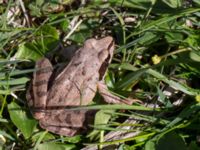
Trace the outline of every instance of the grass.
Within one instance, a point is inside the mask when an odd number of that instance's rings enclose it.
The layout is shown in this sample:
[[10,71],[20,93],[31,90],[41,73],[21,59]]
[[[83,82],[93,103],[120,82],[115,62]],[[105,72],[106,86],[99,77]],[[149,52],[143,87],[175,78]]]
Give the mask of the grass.
[[[0,149],[37,149],[41,150],[46,149],[89,149],[89,147],[101,149],[105,147],[127,150],[137,149],[152,150],[168,149],[195,150],[199,149],[200,97],[200,77],[200,55],[199,51],[200,39],[200,26],[199,22],[200,12],[200,3],[196,0],[167,0],[158,1],[144,0],[112,0],[105,2],[98,0],[83,2],[85,1],[59,1],[61,2],[40,0],[34,1],[10,1],[6,2],[0,2],[0,27],[0,111]],[[98,103],[102,98],[97,94],[94,101],[95,105],[70,109],[99,109],[100,111],[96,114],[94,123],[90,126],[95,130],[89,131],[82,135],[77,135],[73,137],[60,136],[41,129],[38,124],[30,112],[25,95],[34,70],[35,61],[42,57],[51,57],[55,64],[66,63],[66,57],[61,50],[71,45],[81,46],[85,40],[92,37],[97,38],[104,37],[108,35],[112,36],[116,44],[115,54],[106,74],[105,80],[110,90],[118,95],[135,99],[140,100],[142,104],[133,104],[132,106],[120,105],[111,105]]]

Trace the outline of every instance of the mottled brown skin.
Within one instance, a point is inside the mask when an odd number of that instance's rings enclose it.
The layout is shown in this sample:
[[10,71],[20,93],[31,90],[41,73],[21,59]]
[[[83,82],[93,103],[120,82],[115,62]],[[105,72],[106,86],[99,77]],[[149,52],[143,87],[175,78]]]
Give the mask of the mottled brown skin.
[[71,110],[66,107],[76,107],[82,105],[87,105],[91,102],[95,95],[97,90],[103,96],[105,101],[109,103],[126,103],[130,104],[130,102],[126,100],[121,101],[121,99],[107,92],[107,88],[104,83],[104,77],[107,67],[110,62],[112,58],[114,49],[114,45],[113,38],[108,36],[99,40],[93,39],[89,39],[84,43],[83,47],[78,50],[75,54],[70,62],[57,76],[53,77],[53,68],[51,64],[48,59],[44,58],[36,62],[36,67],[38,70],[34,73],[32,82],[27,94],[28,105],[32,110],[34,117],[39,120],[40,126],[45,129],[54,133],[67,136],[72,136],[85,130],[87,126],[92,120],[94,111],[88,110]]

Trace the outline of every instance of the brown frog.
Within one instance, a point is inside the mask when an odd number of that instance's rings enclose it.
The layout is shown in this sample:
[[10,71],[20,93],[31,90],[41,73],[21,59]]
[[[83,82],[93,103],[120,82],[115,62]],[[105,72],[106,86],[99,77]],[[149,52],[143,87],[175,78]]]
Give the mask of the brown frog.
[[91,102],[95,95],[97,90],[101,94],[106,102],[111,103],[122,103],[131,104],[132,102],[128,100],[123,100],[118,97],[111,94],[104,83],[104,77],[109,63],[110,63],[113,56],[114,46],[114,42],[112,37],[108,36],[99,40],[94,39],[90,39],[86,40],[82,48],[76,51],[70,62],[64,68],[60,73],[55,73],[55,72],[50,62],[46,57],[36,62],[36,70],[33,75],[32,83],[27,92],[27,98],[29,107],[30,107],[35,118],[39,120],[39,123],[41,127],[47,130],[60,135],[72,136],[85,130],[89,121],[90,122],[94,111],[90,110],[71,110],[66,107],[76,107],[82,105],[87,105]]

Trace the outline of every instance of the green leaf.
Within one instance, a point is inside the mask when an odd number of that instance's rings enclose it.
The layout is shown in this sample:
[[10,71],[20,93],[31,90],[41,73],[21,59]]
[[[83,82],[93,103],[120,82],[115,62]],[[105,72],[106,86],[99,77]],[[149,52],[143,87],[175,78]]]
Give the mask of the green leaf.
[[14,30],[9,31],[5,32],[7,31],[2,32],[1,30],[0,35],[0,50],[8,43],[6,42],[10,42],[8,41],[14,38],[12,37],[15,37],[18,33],[19,35],[21,31],[16,29]]
[[164,24],[174,20],[179,17],[184,16],[188,14],[194,13],[199,11],[200,9],[200,8],[187,8],[189,9],[185,9],[169,15],[164,17],[162,17],[159,19],[145,23],[142,27],[142,29],[137,32],[133,32],[130,36],[142,33],[148,30],[150,30],[155,29],[155,28],[163,25]]
[[198,5],[200,5],[200,1],[198,0],[194,0],[192,1]]
[[71,143],[77,143],[81,141],[82,139],[81,135],[75,135],[77,136],[69,137],[63,137],[62,140],[63,141]]
[[82,23],[79,27],[79,32],[75,32],[71,35],[69,39],[70,39],[76,42],[77,43],[82,43],[89,37],[91,37],[92,33],[91,27],[89,25]]
[[194,52],[190,52],[189,54],[191,59],[195,61],[200,62],[200,55],[198,53]]
[[161,137],[156,145],[156,150],[187,150],[186,146],[183,140],[179,135],[174,132],[169,132],[171,133],[168,133]]
[[69,24],[70,23],[69,20],[65,19],[66,20],[61,21],[60,26],[61,29],[65,32],[67,32]]
[[95,116],[95,121],[94,122],[95,126],[100,127],[100,128],[105,127],[111,116],[111,114],[115,111],[113,110],[101,110],[97,112]]
[[59,143],[61,144],[55,143],[43,143],[39,145],[37,149],[38,150],[70,150],[75,148],[75,145],[71,144],[63,144]]
[[38,50],[42,51],[44,53],[49,51],[53,49],[57,46],[59,40],[59,36],[58,32],[55,27],[49,25],[45,25],[43,26],[35,33],[36,39],[33,43],[39,48],[42,48]]
[[0,60],[0,67],[4,67],[4,66],[12,64],[16,64],[22,62],[22,60],[9,60],[4,59]]
[[169,6],[173,8],[177,8],[181,6],[182,2],[182,0],[161,0]]
[[155,34],[151,32],[145,32],[145,34],[139,39],[138,43],[142,45],[149,45],[159,40],[160,36],[160,35]]
[[190,35],[183,41],[187,43],[188,43],[188,45],[194,49],[197,49],[200,44],[200,32],[198,31],[194,31],[196,32],[190,32]]
[[162,129],[163,132],[166,131],[170,128],[176,128],[174,127],[178,125],[179,122],[179,126],[181,125],[186,125],[186,123],[184,124],[183,123],[181,124],[180,122],[187,118],[191,117],[192,115],[193,114],[194,114],[199,111],[200,107],[200,103],[197,103],[197,104],[189,106],[184,108],[180,114],[173,120],[168,124],[167,125],[167,126]]
[[46,1],[44,0],[36,0],[36,5],[38,6],[42,6],[42,4]]
[[49,25],[45,25],[38,29],[38,31],[34,33],[35,40],[31,41],[33,42],[28,42],[20,44],[17,53],[15,54],[15,58],[20,59],[27,59],[36,60],[41,57],[45,55],[44,54],[54,49],[58,44],[59,39],[59,35],[56,29],[56,28],[53,27]]
[[188,150],[200,150],[199,146],[197,145],[196,141],[192,141],[189,145]]
[[178,89],[183,92],[189,95],[198,95],[200,92],[200,90],[196,89],[194,89],[184,84],[182,84],[178,82],[172,81],[174,80],[169,80],[166,76],[152,69],[145,68],[143,69],[138,69],[137,71],[136,67],[133,66],[129,64],[124,64],[120,66],[121,68],[134,71],[135,72],[130,73],[122,80],[117,83],[116,82],[116,87],[119,88],[124,88],[126,86],[130,85],[133,81],[137,79],[142,75],[145,73],[151,75],[159,80],[160,80],[170,85],[172,88],[177,89]]
[[35,127],[37,123],[37,121],[28,117],[26,112],[17,104],[15,102],[11,102],[13,103],[8,104],[8,109],[10,116],[10,117],[12,121],[15,125],[22,133],[26,139],[30,137],[32,134]]
[[30,3],[28,7],[29,7],[30,11],[30,13],[33,17],[34,16],[40,17],[42,14],[40,8],[41,7],[39,7],[34,3]]
[[43,136],[42,141],[52,140],[55,139],[54,135],[49,132],[47,134],[46,131],[40,131],[42,132],[38,132],[34,134],[31,138],[34,142],[35,141],[39,140],[40,137]]
[[20,43],[17,53],[15,55],[16,58],[23,59],[37,60],[38,58],[42,57],[42,55],[39,51],[38,53],[38,48],[36,47],[31,43],[22,43],[21,45]]
[[100,130],[104,130],[104,128],[106,128],[108,122],[111,117],[111,114],[116,111],[113,110],[101,110],[97,112],[95,116],[94,125],[94,130],[87,136],[90,137],[92,140],[93,138],[98,136],[100,132]]
[[150,140],[151,141],[148,141],[145,145],[145,146],[144,150],[156,150],[155,147],[155,143],[154,142]]
[[170,32],[166,32],[165,34],[165,38],[168,43],[174,43],[179,42],[183,40],[184,36],[182,33],[176,33]]
[[0,81],[0,85],[15,85],[24,84],[28,81],[31,80],[25,77],[21,77],[23,78],[13,79],[12,79]]

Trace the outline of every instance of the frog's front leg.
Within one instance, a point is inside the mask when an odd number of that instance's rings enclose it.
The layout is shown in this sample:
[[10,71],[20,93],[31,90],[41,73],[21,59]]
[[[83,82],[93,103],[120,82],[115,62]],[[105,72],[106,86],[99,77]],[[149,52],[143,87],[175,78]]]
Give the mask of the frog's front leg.
[[97,85],[98,91],[107,103],[123,104],[126,104],[130,105],[134,102],[140,102],[139,100],[131,99],[124,99],[120,98],[117,96],[116,96],[110,92],[109,91],[106,85],[103,81],[99,81]]

